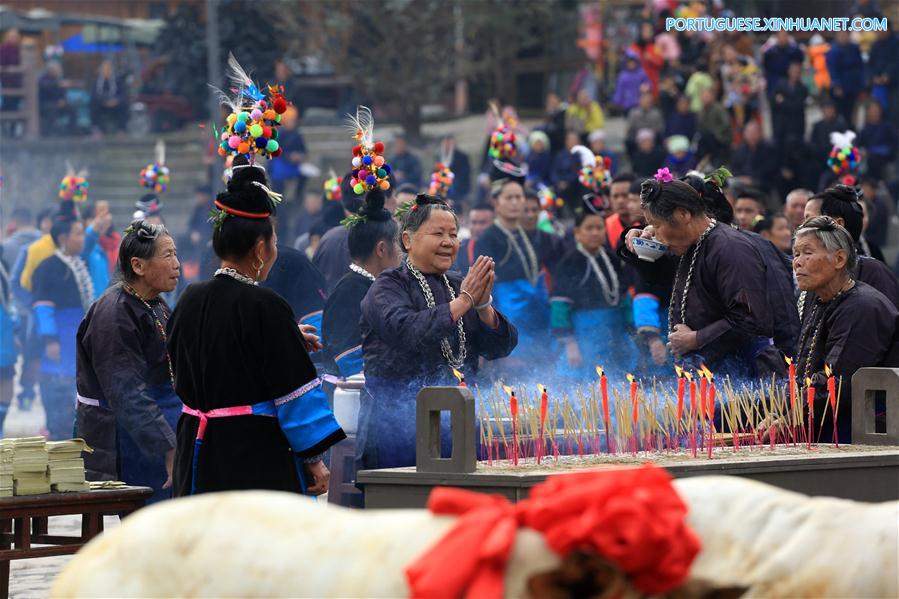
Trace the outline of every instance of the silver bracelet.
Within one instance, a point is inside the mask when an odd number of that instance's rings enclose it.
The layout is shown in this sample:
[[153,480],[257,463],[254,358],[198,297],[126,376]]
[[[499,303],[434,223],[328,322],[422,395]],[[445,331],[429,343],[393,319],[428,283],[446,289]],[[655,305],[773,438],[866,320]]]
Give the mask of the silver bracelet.
[[478,310],[484,309],[492,305],[493,301],[493,297],[491,293],[488,301],[483,304],[479,305],[475,305],[473,309]]
[[464,295],[468,297],[471,303],[472,307],[475,307],[476,302],[475,301],[472,295],[467,291],[463,289],[460,289],[460,296]]

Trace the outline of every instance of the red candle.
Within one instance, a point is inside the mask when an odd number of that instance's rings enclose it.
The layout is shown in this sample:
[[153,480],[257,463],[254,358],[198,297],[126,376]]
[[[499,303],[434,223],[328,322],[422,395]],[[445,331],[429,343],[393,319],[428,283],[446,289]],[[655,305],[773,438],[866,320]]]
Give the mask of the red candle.
[[690,387],[689,389],[690,393],[690,397],[691,411],[695,410],[696,404],[696,392],[697,390],[695,381],[693,379],[691,374],[686,373],[687,378],[689,379]]
[[681,368],[675,365],[675,369],[678,377],[677,404],[677,416],[678,422],[682,419],[686,381],[683,376],[683,372]]
[[714,419],[714,414],[716,402],[716,388],[715,384],[713,380],[710,381],[709,389],[707,409],[707,416],[709,421],[713,423]]
[[[790,401],[792,416],[792,422],[791,431],[794,431],[795,425],[796,403],[796,375],[795,366],[791,358],[785,356],[785,361],[787,362],[789,369],[789,387]],[[795,447],[795,434],[793,434],[793,443]]]
[[512,459],[513,465],[518,465],[518,433],[517,429],[518,409],[518,401],[514,391],[509,386],[504,386],[505,391],[510,394],[510,409],[512,424],[513,445],[512,450]]
[[699,415],[700,420],[705,420],[705,410],[708,390],[707,385],[708,382],[703,371],[699,373],[700,381],[700,390]]
[[540,385],[541,390],[540,415],[540,425],[539,446],[537,454],[537,463],[541,463],[542,454],[544,450],[544,440],[545,422],[547,413],[548,395],[546,388]]
[[833,420],[833,437],[835,446],[839,447],[837,429],[837,413],[836,382],[831,369],[829,365],[825,365],[825,373],[827,376],[827,383],[828,397],[831,408]]
[[811,449],[811,446],[813,434],[813,405],[815,394],[815,388],[812,386],[810,378],[806,378],[807,394],[808,420],[808,449]]
[[608,388],[607,379],[602,368],[598,366],[596,368],[597,373],[600,378],[601,398],[603,414],[605,426],[605,433],[607,449],[607,453],[611,453],[610,434],[610,428],[611,426],[609,414]]
[[630,383],[630,392],[633,414],[633,434],[632,449],[635,454],[637,452],[639,441],[639,426],[638,422],[639,416],[638,410],[637,391],[638,389],[636,380],[629,372],[627,375],[627,379]]
[[458,370],[454,368],[452,368],[454,376],[456,377],[459,382],[459,387],[467,387],[463,373]]
[[692,446],[693,456],[696,457],[696,440],[695,421],[696,399],[696,384],[690,373],[685,373],[690,383],[690,396],[691,418],[693,423],[692,438]]

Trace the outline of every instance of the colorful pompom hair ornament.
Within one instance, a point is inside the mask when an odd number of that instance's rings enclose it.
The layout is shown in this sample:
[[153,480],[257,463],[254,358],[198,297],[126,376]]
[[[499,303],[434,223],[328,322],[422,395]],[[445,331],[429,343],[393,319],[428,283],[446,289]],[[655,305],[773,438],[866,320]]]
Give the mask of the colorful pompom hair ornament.
[[233,55],[229,54],[228,66],[229,94],[213,87],[221,104],[229,107],[231,111],[222,130],[217,133],[218,154],[222,156],[245,155],[252,165],[257,157],[263,157],[269,159],[277,158],[282,152],[278,138],[277,126],[280,126],[282,115],[291,103],[285,99],[283,86],[267,86],[266,92],[261,91],[242,68]]
[[538,188],[538,196],[540,200],[540,204],[542,209],[552,214],[554,210],[562,208],[565,204],[564,199],[558,196],[552,188],[541,183]]
[[612,179],[610,170],[611,162],[608,157],[596,157],[590,149],[582,145],[576,145],[571,149],[571,153],[576,155],[579,159],[581,163],[581,167],[578,179],[581,185],[594,193],[598,193],[602,190],[608,188],[611,184]]
[[141,170],[139,182],[141,186],[157,193],[162,193],[166,191],[170,178],[170,173],[168,168],[165,164],[165,144],[162,140],[158,140],[154,149],[156,157],[154,163],[148,165]]
[[838,176],[844,176],[858,172],[861,161],[861,154],[858,148],[853,144],[856,134],[852,131],[830,133],[830,139],[833,147],[828,158],[827,163],[828,167]]
[[88,190],[89,184],[87,180],[87,171],[83,170],[76,173],[71,165],[67,163],[67,175],[60,181],[58,196],[62,201],[86,202],[88,197]]
[[390,188],[389,177],[392,171],[384,156],[385,147],[383,143],[374,141],[374,123],[371,111],[367,106],[358,106],[355,116],[348,114],[348,126],[353,133],[353,137],[358,143],[353,147],[352,170],[352,177],[350,183],[355,194],[360,195],[376,188],[386,191]]
[[431,176],[429,187],[429,194],[443,197],[447,197],[453,185],[455,175],[448,165],[449,161],[442,161],[435,164],[435,169]]
[[327,201],[342,201],[342,191],[340,185],[340,180],[332,170],[329,174],[329,178],[324,181],[323,190]]
[[490,135],[488,154],[490,158],[503,161],[508,161],[515,157],[517,153],[517,139],[513,129],[516,123],[503,118],[496,104],[491,103],[491,108],[498,123],[499,123]]

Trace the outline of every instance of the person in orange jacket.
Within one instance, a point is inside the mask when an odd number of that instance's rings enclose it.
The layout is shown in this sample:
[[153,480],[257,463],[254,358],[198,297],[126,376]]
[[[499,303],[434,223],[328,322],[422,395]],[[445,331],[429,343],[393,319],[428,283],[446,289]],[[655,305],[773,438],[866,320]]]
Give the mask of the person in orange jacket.
[[814,81],[819,93],[824,93],[828,92],[831,86],[831,79],[826,60],[826,56],[830,49],[830,46],[820,34],[816,34],[811,38],[807,53],[808,59],[814,71]]

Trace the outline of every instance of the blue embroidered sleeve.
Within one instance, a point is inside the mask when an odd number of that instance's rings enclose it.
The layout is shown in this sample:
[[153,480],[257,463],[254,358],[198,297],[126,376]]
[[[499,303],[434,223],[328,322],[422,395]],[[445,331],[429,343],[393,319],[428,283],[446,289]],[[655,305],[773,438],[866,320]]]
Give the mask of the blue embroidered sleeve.
[[303,457],[310,457],[322,452],[328,445],[323,446],[331,437],[342,432],[328,404],[327,397],[322,389],[320,379],[317,378],[289,394],[274,400],[277,416],[281,427],[293,451]]

